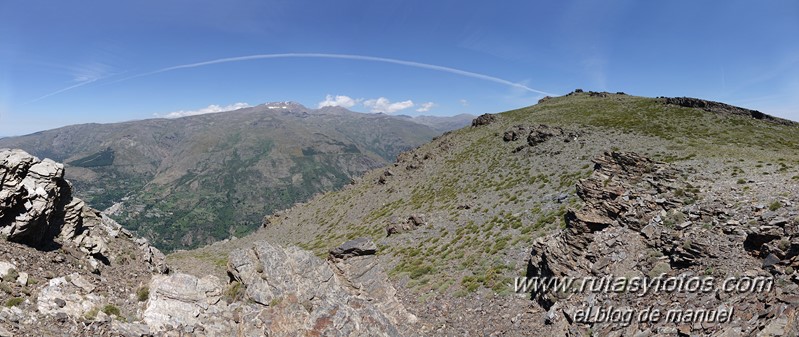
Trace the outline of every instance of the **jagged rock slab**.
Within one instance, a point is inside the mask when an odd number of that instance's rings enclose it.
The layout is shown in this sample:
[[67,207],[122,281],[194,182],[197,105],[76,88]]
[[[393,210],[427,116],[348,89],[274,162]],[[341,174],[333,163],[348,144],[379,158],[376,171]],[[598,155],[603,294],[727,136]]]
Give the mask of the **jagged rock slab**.
[[[401,325],[413,319],[390,294],[393,289],[384,274],[376,271],[377,265],[361,265],[359,259],[375,258],[362,256],[341,261],[358,261],[354,268],[361,270],[357,279],[347,278],[352,272],[345,272],[314,256],[309,252],[294,247],[282,248],[262,241],[254,244],[253,248],[234,251],[230,256],[229,273],[246,288],[247,298],[267,308],[269,315],[261,316],[266,330],[277,336],[287,336],[300,334],[342,336],[358,335],[381,336],[391,336],[404,335]],[[391,289],[384,293],[366,291],[379,289]],[[380,309],[395,308],[386,312]],[[405,315],[397,316],[400,311]]]
[[346,242],[330,251],[330,255],[335,258],[348,258],[356,256],[369,255],[374,255],[377,251],[377,246],[373,241],[367,238],[358,238]]
[[171,275],[155,275],[149,284],[150,296],[143,317],[145,322],[156,331],[166,327],[193,326],[199,325],[208,320],[209,308],[219,303],[222,295],[222,282],[215,277],[211,276],[200,279],[194,276],[180,273]]
[[[742,223],[724,218],[723,212],[717,212],[700,205],[685,205],[682,201],[692,189],[675,168],[633,153],[611,152],[602,154],[593,160],[595,165],[593,175],[577,183],[577,193],[585,205],[579,210],[570,210],[566,216],[566,228],[535,241],[529,261],[528,277],[574,277],[578,279],[610,277],[640,278],[675,277],[711,277],[721,280],[731,277],[767,277],[786,273],[782,258],[792,256],[791,242],[775,243],[785,234],[780,227],[763,225],[750,228],[748,235],[737,235],[737,230],[712,230],[710,226],[696,226],[690,219],[736,227]],[[648,294],[620,291],[576,292],[532,291],[533,298],[547,310],[545,317],[549,332],[558,335],[580,335],[580,331],[612,336],[669,334],[727,336],[734,335],[792,336],[797,334],[796,314],[797,304],[792,302],[799,290],[796,285],[783,284],[778,291],[729,293],[718,290],[721,285],[709,292],[662,291]],[[637,322],[621,325],[605,321],[579,322],[578,311],[589,307],[627,309],[654,307],[660,310],[678,309],[703,309],[734,310],[734,317],[725,323],[709,323]],[[774,216],[760,220],[767,225]],[[754,258],[751,253],[760,253],[761,258]]]

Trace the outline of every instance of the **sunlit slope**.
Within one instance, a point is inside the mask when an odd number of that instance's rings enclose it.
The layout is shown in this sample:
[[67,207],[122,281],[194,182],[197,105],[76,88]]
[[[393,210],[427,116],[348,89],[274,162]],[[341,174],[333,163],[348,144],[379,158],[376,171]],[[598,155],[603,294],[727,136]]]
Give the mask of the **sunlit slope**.
[[[563,216],[568,208],[579,208],[574,184],[593,170],[591,159],[605,151],[618,150],[631,151],[707,174],[708,181],[688,181],[697,186],[684,191],[687,203],[703,198],[701,185],[712,183],[709,179],[730,180],[768,175],[797,179],[799,133],[796,126],[784,121],[771,122],[746,116],[666,104],[665,100],[614,94],[575,93],[563,97],[549,98],[534,106],[495,115],[494,123],[454,131],[401,156],[398,162],[387,169],[372,170],[357,183],[339,191],[325,194],[271,218],[267,227],[246,238],[172,255],[170,259],[178,268],[211,267],[223,276],[225,254],[256,239],[265,239],[311,249],[321,256],[347,239],[364,236],[376,239],[383,262],[395,280],[420,293],[451,291],[463,294],[481,289],[508,292],[512,277],[524,274],[530,246],[534,239],[564,225]],[[537,134],[550,132],[556,136],[527,138],[532,129]],[[387,236],[387,227],[399,228],[399,233]]]

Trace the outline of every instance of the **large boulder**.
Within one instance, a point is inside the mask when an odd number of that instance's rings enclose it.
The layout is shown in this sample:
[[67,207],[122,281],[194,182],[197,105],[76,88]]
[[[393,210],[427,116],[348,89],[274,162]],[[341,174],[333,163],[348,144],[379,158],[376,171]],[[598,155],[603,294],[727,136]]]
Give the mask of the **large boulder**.
[[33,245],[37,245],[41,243],[48,231],[52,226],[53,215],[57,210],[58,204],[68,198],[66,189],[68,189],[63,179],[63,165],[48,159],[42,161],[21,150],[12,150],[2,149],[0,153],[0,184],[2,188],[0,192],[0,234],[8,240]]
[[207,276],[201,279],[191,275],[178,273],[171,275],[154,275],[149,286],[149,297],[146,310],[143,315],[144,321],[155,331],[161,330],[168,327],[189,326],[196,326],[209,321],[209,315],[216,310],[209,310],[221,301],[222,293],[222,283],[215,276]]
[[497,118],[495,115],[486,113],[486,114],[481,115],[476,118],[472,120],[471,125],[473,127],[488,125],[495,122]]
[[[229,274],[245,288],[244,292],[247,299],[267,308],[268,315],[260,315],[265,330],[272,336],[317,335],[344,336],[356,335],[385,336],[406,335],[410,329],[402,326],[415,321],[415,317],[407,313],[393,296],[395,291],[378,265],[370,263],[360,264],[373,256],[357,256],[346,260],[336,259],[337,262],[321,260],[310,252],[294,247],[284,248],[263,241],[255,243],[252,248],[233,251],[229,263]],[[359,261],[353,269],[349,269],[350,261]],[[387,307],[393,310],[384,311]]]
[[67,276],[60,277],[49,280],[46,286],[40,290],[37,300],[37,311],[43,314],[55,316],[59,314],[63,314],[73,318],[79,318],[105,303],[105,299],[103,297],[93,293],[96,287],[88,277],[77,273],[74,273]]

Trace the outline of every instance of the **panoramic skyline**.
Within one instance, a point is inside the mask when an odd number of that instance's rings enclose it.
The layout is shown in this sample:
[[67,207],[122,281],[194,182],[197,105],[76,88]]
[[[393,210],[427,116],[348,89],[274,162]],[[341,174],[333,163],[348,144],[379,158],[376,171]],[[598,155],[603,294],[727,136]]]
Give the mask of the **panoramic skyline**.
[[158,117],[171,117],[226,110],[275,101],[295,101],[312,108],[328,105],[344,106],[355,111],[418,115],[498,112],[530,105],[545,95],[562,95],[574,89],[620,91],[643,96],[693,96],[732,104],[799,121],[799,44],[794,37],[799,31],[799,4],[788,1],[753,3],[743,1],[704,3],[685,1],[662,3],[572,1],[553,4],[531,4],[519,1],[497,4],[465,4],[456,1],[383,3],[354,1],[332,3],[235,0],[222,3],[207,1],[67,3],[40,1],[0,2],[0,136],[19,135],[76,123],[111,122]]

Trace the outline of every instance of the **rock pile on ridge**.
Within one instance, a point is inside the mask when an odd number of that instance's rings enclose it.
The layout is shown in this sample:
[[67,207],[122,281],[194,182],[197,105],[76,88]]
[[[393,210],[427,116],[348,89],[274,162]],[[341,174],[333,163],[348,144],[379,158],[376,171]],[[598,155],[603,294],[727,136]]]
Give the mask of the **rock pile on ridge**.
[[[579,336],[594,333],[604,336],[701,335],[724,336],[794,336],[799,334],[799,289],[795,272],[786,266],[792,263],[793,236],[774,253],[775,242],[786,235],[782,229],[797,226],[796,220],[786,220],[787,211],[760,216],[751,221],[762,224],[748,228],[730,215],[744,216],[726,205],[704,200],[696,202],[698,190],[685,180],[683,172],[667,164],[653,161],[633,153],[609,152],[594,158],[594,173],[577,184],[576,192],[585,204],[580,210],[568,210],[565,229],[538,239],[533,246],[528,268],[528,277],[576,279],[577,283],[567,289],[531,290],[532,298],[547,311],[545,319],[550,330],[557,335]],[[618,280],[637,278],[650,281],[658,279],[687,280],[694,278],[710,284],[705,290],[683,290],[615,291],[599,287],[588,291],[578,283],[583,280]],[[704,311],[716,313],[715,321],[705,318],[680,316],[678,320],[638,320],[647,308],[659,309],[664,315],[670,310],[679,313]],[[761,289],[725,290],[725,280],[762,280]],[[616,319],[600,316],[599,310],[616,311]],[[781,225],[769,226],[773,219],[785,219]],[[730,314],[727,321],[719,321],[721,311]],[[624,315],[632,312],[631,321],[625,321]]]
[[732,114],[751,117],[752,118],[774,123],[786,125],[795,125],[796,123],[789,120],[779,118],[768,115],[756,110],[747,109],[738,107],[723,103],[695,98],[685,97],[664,97],[666,104],[678,105],[683,107],[696,108],[711,112]]

